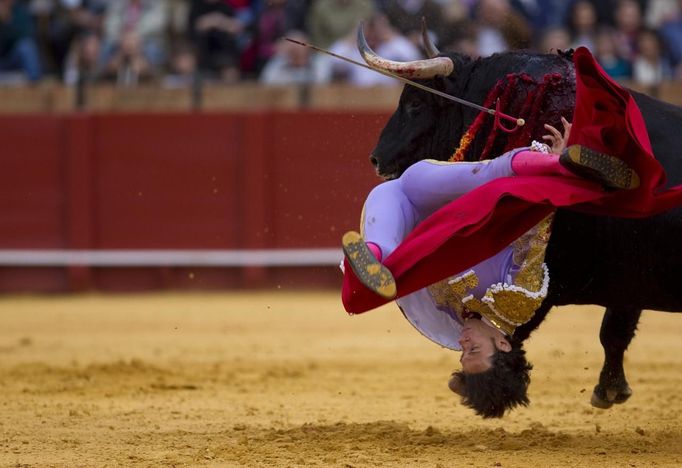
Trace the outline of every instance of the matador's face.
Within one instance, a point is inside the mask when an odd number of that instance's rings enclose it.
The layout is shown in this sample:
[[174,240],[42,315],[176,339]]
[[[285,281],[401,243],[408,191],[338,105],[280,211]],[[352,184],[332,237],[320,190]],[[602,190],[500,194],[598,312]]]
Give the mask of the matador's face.
[[511,345],[502,332],[479,319],[471,318],[473,319],[467,319],[462,330],[462,336],[459,342],[462,348],[462,354],[460,360],[464,373],[477,373],[484,372],[492,366],[491,359],[496,350],[508,353],[511,349]]

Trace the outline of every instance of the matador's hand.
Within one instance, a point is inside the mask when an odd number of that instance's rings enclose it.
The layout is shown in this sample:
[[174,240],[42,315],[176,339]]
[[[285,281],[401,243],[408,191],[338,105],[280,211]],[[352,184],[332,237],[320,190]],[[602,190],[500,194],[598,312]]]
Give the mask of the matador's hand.
[[545,123],[544,127],[551,133],[542,137],[546,141],[549,146],[550,144],[551,153],[556,154],[560,154],[565,148],[571,130],[572,124],[563,117],[561,117],[561,121],[564,128],[563,136],[555,127]]

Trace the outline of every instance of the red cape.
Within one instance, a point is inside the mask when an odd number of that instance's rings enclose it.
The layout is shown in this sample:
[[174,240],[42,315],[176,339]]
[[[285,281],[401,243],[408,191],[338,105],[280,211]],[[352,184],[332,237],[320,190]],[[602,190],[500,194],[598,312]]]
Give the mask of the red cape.
[[[554,176],[519,176],[496,179],[464,195],[439,210],[416,227],[397,248],[383,262],[396,278],[398,298],[465,270],[490,257],[508,245],[557,208],[569,207],[573,210],[589,213],[632,218],[646,217],[682,205],[682,185],[664,191],[666,177],[663,168],[654,157],[642,115],[632,96],[622,87],[610,79],[586,48],[579,48],[574,55],[576,75],[576,104],[571,135],[567,144],[580,144],[621,158],[637,171],[641,180],[640,188],[634,190],[606,192],[596,183],[584,179]],[[347,266],[343,281],[342,300],[347,313],[361,313],[389,302],[365,288]]]

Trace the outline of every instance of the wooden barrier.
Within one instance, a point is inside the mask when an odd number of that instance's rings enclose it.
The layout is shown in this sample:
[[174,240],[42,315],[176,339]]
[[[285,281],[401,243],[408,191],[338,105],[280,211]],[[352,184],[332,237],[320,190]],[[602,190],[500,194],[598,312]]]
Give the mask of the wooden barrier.
[[208,111],[241,110],[294,109],[300,107],[300,103],[302,90],[297,87],[266,87],[252,83],[235,86],[227,86],[211,85],[203,87],[201,109]]
[[661,85],[658,90],[656,97],[661,100],[680,106],[682,106],[682,83],[676,82],[666,82]]
[[[170,89],[148,85],[126,88],[107,85],[97,85],[86,88],[84,99],[86,104],[84,110],[96,112],[174,112],[195,110],[196,103],[205,111],[259,110],[289,110],[302,108],[388,110],[394,109],[401,91],[401,87],[359,88],[342,85],[306,88],[297,86],[277,87],[267,87],[254,83],[245,83],[233,86],[209,84],[202,87],[198,98],[191,88],[174,88]],[[48,83],[34,87],[0,87],[0,114],[55,113],[67,113],[76,110],[76,88]]]
[[[371,187],[379,181],[366,160],[388,114],[373,112],[282,112],[65,114],[0,117],[0,140],[3,150],[3,169],[0,174],[0,249],[44,249],[65,251],[174,250],[249,250],[338,248],[340,236],[347,229],[357,229],[363,200]],[[65,267],[28,268],[17,266],[0,268],[0,291],[32,290],[49,291],[92,289],[142,289],[162,287],[241,287],[247,285],[337,285],[340,279],[336,268],[311,266],[303,270],[284,267],[203,268],[185,264],[177,267],[95,267],[75,264]]]
[[[191,88],[168,88],[146,85],[130,88],[124,88],[108,85],[89,86],[85,91],[85,110],[99,112],[180,112],[200,109],[213,112],[241,110],[289,110],[300,109],[393,111],[396,107],[402,86],[361,88],[338,84],[306,87],[295,86],[277,87],[266,87],[253,82],[230,86],[210,84],[204,86],[197,96]],[[76,92],[74,88],[51,83],[47,83],[33,87],[0,87],[0,114],[55,113],[67,113],[76,109]],[[682,82],[666,82],[655,88],[649,88],[629,82],[623,84],[634,90],[648,94],[670,103],[682,106]]]
[[309,98],[308,107],[315,109],[356,109],[360,110],[377,109],[388,109],[392,110],[396,108],[402,90],[402,86],[380,86],[365,88],[350,87],[346,85],[329,85],[325,86],[316,86],[311,88]]
[[49,112],[51,108],[53,88],[49,86],[39,86],[35,87],[0,87],[0,114],[23,114]]

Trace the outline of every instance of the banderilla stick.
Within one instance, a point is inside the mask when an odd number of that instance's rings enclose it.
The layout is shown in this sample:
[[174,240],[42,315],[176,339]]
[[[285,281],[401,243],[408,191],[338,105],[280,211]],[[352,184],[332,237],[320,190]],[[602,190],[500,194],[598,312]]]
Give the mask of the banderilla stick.
[[526,121],[522,118],[516,118],[503,113],[498,110],[487,108],[471,102],[429,87],[387,71],[377,69],[347,57],[335,53],[317,46],[289,38],[284,38],[288,41],[306,47],[310,48],[318,52],[323,53],[347,62],[373,71],[389,77],[393,78],[406,84],[455,102],[487,113],[502,119],[515,122],[517,127],[524,126]]

